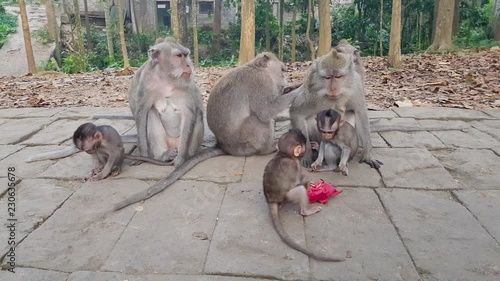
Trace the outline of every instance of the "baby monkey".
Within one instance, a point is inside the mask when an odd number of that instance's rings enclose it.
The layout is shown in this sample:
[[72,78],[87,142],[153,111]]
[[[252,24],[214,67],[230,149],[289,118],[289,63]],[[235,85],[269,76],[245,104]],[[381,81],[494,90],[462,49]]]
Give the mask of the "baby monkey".
[[73,142],[76,148],[87,153],[92,155],[94,164],[94,168],[91,174],[90,180],[102,180],[110,175],[115,176],[120,173],[124,158],[141,161],[145,161],[159,165],[172,165],[172,162],[164,162],[144,157],[125,154],[121,137],[117,131],[112,127],[107,125],[97,126],[92,123],[84,123],[77,128],[73,135]]
[[271,216],[273,225],[283,242],[292,248],[318,260],[339,262],[345,260],[341,258],[330,257],[315,253],[296,243],[291,239],[285,231],[281,223],[279,216],[278,208],[288,201],[299,204],[300,208],[300,215],[307,216],[320,212],[321,206],[310,206],[307,191],[307,186],[309,186],[309,182],[304,180],[304,176],[301,163],[301,160],[305,153],[306,139],[304,135],[298,130],[293,129],[281,136],[278,142],[278,152],[274,157],[266,166],[264,171],[263,182],[264,193],[271,212]]
[[[356,153],[358,148],[358,139],[355,129],[350,123],[345,121],[345,120],[339,112],[332,109],[322,111],[317,114],[317,128],[321,135],[322,140],[319,146],[319,150],[318,157],[315,162],[311,165],[312,171],[316,172],[323,171],[331,171],[342,172],[343,175],[348,176],[348,171],[347,162],[351,160]],[[322,166],[323,162],[326,162],[326,166]],[[317,147],[317,143],[313,145]]]

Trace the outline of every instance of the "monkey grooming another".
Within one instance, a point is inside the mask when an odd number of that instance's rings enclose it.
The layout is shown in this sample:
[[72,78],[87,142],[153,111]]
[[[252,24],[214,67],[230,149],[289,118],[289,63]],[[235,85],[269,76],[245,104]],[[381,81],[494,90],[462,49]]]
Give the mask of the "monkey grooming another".
[[283,242],[292,248],[318,260],[340,262],[346,259],[340,258],[330,257],[315,253],[308,249],[299,245],[292,240],[285,231],[281,223],[279,215],[279,207],[287,202],[292,202],[300,205],[300,214],[304,216],[309,216],[321,211],[321,206],[310,206],[307,191],[308,182],[304,180],[303,168],[300,162],[305,152],[306,138],[298,129],[293,129],[281,136],[278,142],[278,152],[265,167],[263,179],[263,187],[265,197],[270,209],[273,225]]
[[276,143],[273,139],[274,135],[273,118],[289,106],[297,95],[297,89],[283,95],[287,90],[297,88],[297,85],[285,88],[285,79],[283,73],[285,66],[275,55],[266,52],[258,55],[251,61],[243,65],[236,67],[219,79],[213,87],[207,105],[207,119],[208,125],[214,134],[217,142],[215,147],[204,149],[186,161],[174,170],[170,175],[143,192],[138,193],[114,206],[114,210],[118,210],[132,204],[149,198],[160,192],[173,183],[198,163],[213,157],[226,154],[237,156],[244,156],[270,154],[276,150]]
[[[348,171],[347,162],[351,160],[356,153],[358,146],[358,140],[355,129],[351,124],[343,119],[340,113],[332,109],[322,111],[317,114],[317,127],[322,137],[322,140],[319,146],[319,151],[317,159],[311,166],[313,172],[328,171],[333,171],[342,172],[343,175],[348,176]],[[326,167],[321,165],[326,161]]]
[[[330,53],[319,58],[314,61],[305,80],[303,86],[298,89],[299,95],[294,101],[290,109],[290,114],[292,127],[300,129],[304,133],[307,125],[311,129],[309,133],[309,138],[313,141],[319,142],[321,138],[315,122],[314,118],[318,112],[328,109],[334,109],[354,113],[356,132],[361,141],[363,148],[360,162],[365,162],[373,168],[377,169],[384,163],[372,158],[371,154],[372,146],[370,136],[370,127],[365,99],[364,86],[362,75],[364,73],[360,57],[353,53],[354,48],[345,41],[342,45],[332,49]],[[303,163],[308,168],[312,163],[312,153],[309,145]]]
[[193,64],[189,56],[190,50],[177,43],[174,38],[168,37],[164,39],[158,39],[157,44],[150,48],[148,61],[142,65],[132,80],[128,95],[131,110],[135,120],[138,133],[138,146],[140,155],[163,161],[173,160],[174,167],[178,167],[195,154],[203,141],[204,132],[203,107],[200,91],[193,78]]
[[87,153],[92,155],[94,164],[94,168],[91,175],[90,180],[101,180],[109,176],[117,176],[121,171],[124,158],[133,160],[146,161],[158,165],[170,165],[172,164],[145,157],[131,155],[125,154],[121,138],[118,132],[112,127],[107,125],[97,126],[92,123],[84,123],[77,128],[73,135],[73,142],[76,148]]

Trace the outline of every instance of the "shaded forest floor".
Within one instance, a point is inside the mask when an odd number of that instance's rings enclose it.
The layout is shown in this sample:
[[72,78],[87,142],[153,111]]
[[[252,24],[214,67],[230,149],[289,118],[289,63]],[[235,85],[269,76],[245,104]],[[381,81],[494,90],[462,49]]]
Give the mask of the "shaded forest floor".
[[[473,109],[500,108],[500,47],[484,50],[468,50],[446,55],[426,54],[403,57],[404,70],[400,71],[387,68],[387,58],[377,57],[363,57],[366,70],[366,89],[368,107],[374,109],[383,109],[398,106],[438,106]],[[45,72],[32,76],[0,77],[0,108],[31,107],[67,107],[81,106],[122,107],[127,106],[127,92],[132,76],[130,72],[110,71],[98,71],[100,72],[70,75],[54,72]],[[205,101],[208,97],[210,90],[217,79],[230,68],[213,67],[197,69],[196,80],[202,91]],[[290,83],[302,81],[311,62],[288,64],[287,79]]]

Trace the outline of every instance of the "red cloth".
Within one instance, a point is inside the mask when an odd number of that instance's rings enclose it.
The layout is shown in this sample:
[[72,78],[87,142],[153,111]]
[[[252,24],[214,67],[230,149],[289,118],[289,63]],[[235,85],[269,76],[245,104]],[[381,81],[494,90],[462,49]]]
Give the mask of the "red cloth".
[[308,195],[310,203],[319,202],[324,204],[328,202],[330,196],[335,196],[339,195],[342,191],[338,191],[332,184],[327,183],[323,180],[315,182],[314,182],[312,186],[308,189]]

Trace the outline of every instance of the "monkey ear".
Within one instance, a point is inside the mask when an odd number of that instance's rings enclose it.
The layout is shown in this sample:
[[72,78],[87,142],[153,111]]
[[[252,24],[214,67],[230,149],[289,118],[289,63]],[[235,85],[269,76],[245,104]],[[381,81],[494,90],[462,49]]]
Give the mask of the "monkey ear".
[[301,145],[297,145],[297,147],[296,145],[293,151],[293,153],[295,157],[299,157],[299,155],[300,155],[302,151],[302,147]]
[[99,131],[94,134],[94,139],[98,140],[98,141],[102,140],[103,137],[101,131],[100,133]]
[[156,49],[150,49],[149,51],[151,59],[156,63],[158,63],[160,60],[160,50]]
[[345,120],[344,119],[340,119],[339,123],[339,127],[343,125],[345,122]]
[[269,60],[270,62],[271,57],[267,54],[263,54],[258,60],[256,63],[256,65],[257,67],[266,68],[268,65]]

